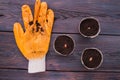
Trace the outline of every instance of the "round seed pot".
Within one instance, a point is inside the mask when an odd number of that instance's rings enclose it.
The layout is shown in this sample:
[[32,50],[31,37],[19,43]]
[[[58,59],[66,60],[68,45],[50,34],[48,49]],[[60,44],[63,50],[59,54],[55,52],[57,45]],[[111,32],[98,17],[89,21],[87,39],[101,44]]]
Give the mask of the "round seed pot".
[[83,18],[80,22],[79,27],[79,31],[82,36],[89,38],[96,38],[94,37],[98,36],[98,33],[99,35],[101,28],[100,30],[100,25],[98,20],[96,18],[90,17],[86,17],[88,18]]
[[72,54],[72,53],[74,49],[74,43],[73,39],[69,36],[65,35],[61,35],[57,37],[54,42],[54,50],[59,54],[63,56],[67,56],[71,54]]
[[84,67],[90,70],[92,70],[96,69],[100,67],[103,61],[103,55],[101,51],[99,49],[95,48],[87,48],[83,50],[81,57],[81,61]]

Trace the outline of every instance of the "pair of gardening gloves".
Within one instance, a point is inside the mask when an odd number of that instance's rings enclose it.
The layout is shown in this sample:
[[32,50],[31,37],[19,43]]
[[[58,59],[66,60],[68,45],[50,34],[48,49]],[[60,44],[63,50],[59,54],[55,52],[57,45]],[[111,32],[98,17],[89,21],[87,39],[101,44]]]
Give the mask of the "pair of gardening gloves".
[[45,58],[49,48],[50,39],[51,35],[52,28],[54,20],[54,14],[53,10],[49,9],[48,8],[47,3],[45,2],[41,2],[40,0],[36,0],[34,8],[34,17],[32,14],[30,7],[27,5],[23,5],[21,9],[22,9],[22,16],[24,24],[24,27],[25,31],[23,31],[23,29],[20,23],[16,22],[15,24],[14,22],[14,27],[13,29],[16,42],[18,47],[24,56],[29,62],[28,67],[28,73],[44,72],[46,70],[45,63]]

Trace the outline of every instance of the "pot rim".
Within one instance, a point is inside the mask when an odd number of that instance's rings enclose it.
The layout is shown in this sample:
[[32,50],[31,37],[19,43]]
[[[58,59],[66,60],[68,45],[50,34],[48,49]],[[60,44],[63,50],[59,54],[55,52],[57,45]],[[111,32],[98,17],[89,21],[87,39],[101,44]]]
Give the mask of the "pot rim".
[[[53,44],[53,48],[57,54],[64,56],[67,56],[73,54],[75,47],[75,43],[74,38],[73,40],[72,37],[70,35],[66,34],[61,34],[63,35],[60,34],[54,39]],[[64,55],[59,52],[55,49],[55,43],[56,39],[60,36],[66,36],[70,38],[71,40],[72,39],[73,43],[74,45],[73,44],[73,49],[68,55]]]
[[[103,61],[103,55],[102,51],[97,48],[92,47],[90,48],[86,48],[82,51],[81,58],[82,65],[87,69],[90,70],[94,70],[98,68],[102,65]],[[93,49],[97,50],[100,54],[101,56],[101,60],[100,64],[96,67],[92,68],[87,67],[84,63],[82,59],[84,52],[88,49]]]
[[[78,29],[80,34],[84,37],[90,38],[94,38],[98,36],[101,30],[100,26],[100,22],[97,18],[93,17],[84,17],[86,18],[82,18],[79,23]],[[99,26],[99,30],[98,30],[97,34],[96,34],[92,36],[87,36],[83,34],[80,30],[80,25],[82,21],[86,20],[87,19],[93,19],[97,21]]]

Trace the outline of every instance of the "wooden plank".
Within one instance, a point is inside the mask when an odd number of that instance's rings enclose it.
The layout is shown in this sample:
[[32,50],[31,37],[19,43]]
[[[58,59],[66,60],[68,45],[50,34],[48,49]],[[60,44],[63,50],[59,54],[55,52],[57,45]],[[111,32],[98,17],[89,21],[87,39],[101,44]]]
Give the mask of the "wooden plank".
[[59,72],[51,71],[47,71],[43,73],[29,74],[28,75],[27,70],[9,70],[5,69],[5,70],[0,69],[0,80],[119,80],[120,78],[120,73],[109,73],[93,72]]
[[[60,1],[52,0],[42,0],[47,2],[50,8],[52,8],[55,12],[55,21],[54,25],[53,32],[72,33],[79,33],[78,28],[79,23],[81,19],[87,17],[92,16],[98,18],[100,22],[101,28],[101,34],[113,34],[120,35],[120,23],[120,11],[119,7],[120,3],[120,0],[103,0],[99,1],[91,0],[90,1],[86,0],[58,0]],[[21,6],[24,4],[29,4],[33,10],[34,6],[34,1],[36,0],[15,0],[0,0],[0,31],[12,31],[13,25],[15,21],[19,22],[23,24],[21,16]]]
[[[98,48],[103,52],[104,60],[102,66],[98,69],[94,71],[111,71],[120,72],[120,45],[119,40],[120,42],[120,37],[118,36],[99,36],[93,39],[88,39],[84,38],[77,34],[65,34],[70,36],[74,39],[75,43],[75,48],[72,55],[65,57],[61,56],[55,52],[54,48],[53,50],[53,45],[54,41],[57,36],[62,35],[60,34],[52,34],[52,38],[49,51],[47,55],[47,63],[46,61],[47,70],[51,70],[68,71],[89,71],[85,69],[81,63],[80,59],[81,55],[83,49],[90,47],[94,47]],[[14,38],[13,33],[7,32],[0,32],[0,68],[12,68],[27,69],[28,62],[27,61],[22,55],[18,49],[15,42]]]

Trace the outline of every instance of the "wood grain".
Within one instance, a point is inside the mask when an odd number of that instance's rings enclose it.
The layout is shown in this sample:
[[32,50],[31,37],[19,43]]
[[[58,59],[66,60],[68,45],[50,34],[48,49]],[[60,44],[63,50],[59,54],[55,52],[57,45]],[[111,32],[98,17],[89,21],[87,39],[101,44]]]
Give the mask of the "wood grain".
[[[46,1],[48,4],[49,8],[53,9],[55,13],[55,22],[53,28],[50,46],[49,50],[47,55],[46,62],[47,71],[43,73],[29,74],[27,73],[28,62],[23,56],[17,47],[14,39],[13,30],[13,24],[16,22],[20,22],[23,27],[23,22],[21,16],[21,6],[24,4],[28,4],[32,8],[32,12],[33,12],[35,0],[0,0],[0,80],[119,80],[120,78],[120,7],[120,0],[43,0],[41,1]],[[85,48],[89,48],[90,47],[95,47],[101,50],[103,54],[103,59],[104,57],[103,64],[97,69],[92,71],[90,70],[85,69],[81,63],[80,57],[82,52]],[[84,38],[79,34],[79,30],[78,29],[80,21],[86,17],[94,17],[98,19],[100,24],[101,30],[100,35],[94,39],[90,39]],[[56,53],[53,47],[54,43],[54,41],[58,35],[67,35],[72,37],[75,43],[75,47],[72,55],[70,55],[66,57],[60,55]]]
[[[58,0],[60,1],[52,0],[43,0],[41,1],[46,1],[48,4],[49,8],[52,8],[55,12],[55,21],[54,25],[53,32],[70,33],[79,33],[78,28],[80,20],[86,17],[92,17],[90,16],[97,18],[99,20],[101,27],[101,34],[105,34],[120,35],[120,16],[120,11],[119,7],[120,3],[120,0],[103,0],[99,1],[93,0],[87,1],[89,0]],[[12,31],[14,22],[21,22],[19,23],[23,24],[21,16],[21,6],[24,4],[28,4],[32,8],[32,12],[34,7],[34,2],[35,0],[0,0],[0,31]]]
[[[53,45],[54,41],[57,36],[61,35],[63,34],[52,34],[52,38],[49,51],[47,55],[47,60],[46,67],[47,65],[47,70],[51,70],[68,71],[89,71],[85,69],[81,63],[80,59],[83,49],[90,47],[95,47],[99,49],[103,52],[104,60],[102,66],[98,69],[94,71],[111,71],[120,72],[120,54],[120,45],[119,40],[120,42],[120,37],[118,36],[98,36],[97,38],[93,39],[88,39],[84,38],[79,35],[73,34],[69,34],[69,36],[70,36],[74,39],[75,43],[75,47],[72,55],[65,57],[61,56],[55,52],[54,48],[53,50]],[[0,68],[14,68],[23,69],[27,69],[27,64],[28,64],[27,60],[23,57],[16,45],[14,38],[13,33],[7,32],[0,32]],[[68,35],[67,33],[66,35]]]
[[103,72],[105,73],[97,72],[59,72],[51,71],[47,71],[43,73],[29,74],[28,75],[27,70],[11,70],[3,69],[1,70],[0,68],[0,80],[119,80],[120,78],[120,73],[107,73]]

